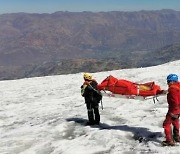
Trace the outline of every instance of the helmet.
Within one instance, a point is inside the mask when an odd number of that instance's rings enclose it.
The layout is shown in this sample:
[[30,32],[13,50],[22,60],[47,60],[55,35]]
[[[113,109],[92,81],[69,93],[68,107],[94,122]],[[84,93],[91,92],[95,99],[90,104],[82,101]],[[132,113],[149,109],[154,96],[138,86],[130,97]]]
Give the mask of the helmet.
[[178,80],[178,76],[175,74],[169,74],[167,77],[167,82],[173,81],[177,82]]
[[84,77],[85,80],[92,80],[92,75],[89,73],[84,73],[83,77]]

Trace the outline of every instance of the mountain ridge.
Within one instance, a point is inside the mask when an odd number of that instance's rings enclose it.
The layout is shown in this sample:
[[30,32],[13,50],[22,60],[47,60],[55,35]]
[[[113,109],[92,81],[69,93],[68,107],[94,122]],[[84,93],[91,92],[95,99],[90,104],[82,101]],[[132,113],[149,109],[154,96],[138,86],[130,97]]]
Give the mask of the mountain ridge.
[[[82,59],[82,61],[89,59],[95,59],[95,61],[101,61],[109,59],[110,62],[114,59],[119,62],[120,68],[137,67],[159,64],[159,62],[163,63],[167,61],[162,54],[160,62],[154,61],[151,53],[159,58],[160,50],[167,45],[180,44],[180,11],[166,10],[160,10],[158,11],[146,11],[124,12],[119,11],[105,12],[57,12],[50,14],[34,14],[22,13],[6,14],[0,15],[0,72],[5,72],[0,78],[13,78],[25,76],[30,73],[36,67],[43,66],[43,64],[52,63],[58,65],[67,60],[71,63],[73,68],[73,59]],[[146,58],[147,63],[144,62],[140,63],[139,60]],[[177,55],[173,55],[172,60],[176,60]],[[44,74],[44,72],[35,72],[35,74]],[[67,72],[62,66],[63,72]],[[6,72],[13,75],[5,75]],[[90,62],[88,68],[93,64]],[[43,69],[47,69],[45,65]],[[115,67],[111,69],[117,69]]]

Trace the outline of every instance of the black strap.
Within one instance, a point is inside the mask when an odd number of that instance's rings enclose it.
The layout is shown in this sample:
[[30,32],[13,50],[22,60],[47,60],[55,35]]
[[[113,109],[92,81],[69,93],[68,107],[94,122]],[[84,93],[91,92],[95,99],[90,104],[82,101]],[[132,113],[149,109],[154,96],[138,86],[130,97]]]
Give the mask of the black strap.
[[[92,89],[100,95],[102,96],[101,92],[97,90],[93,87],[91,86],[93,85],[89,84]],[[101,103],[101,107],[103,111],[103,106],[102,99],[100,101]]]
[[90,84],[89,84],[92,89],[100,95],[102,96],[101,92],[97,90]]

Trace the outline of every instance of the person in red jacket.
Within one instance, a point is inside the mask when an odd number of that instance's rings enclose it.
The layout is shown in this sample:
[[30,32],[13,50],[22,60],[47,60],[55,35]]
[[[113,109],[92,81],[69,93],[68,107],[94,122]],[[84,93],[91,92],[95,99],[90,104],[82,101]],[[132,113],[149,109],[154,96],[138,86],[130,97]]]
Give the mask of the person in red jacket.
[[[169,104],[167,115],[166,113],[166,118],[163,123],[164,132],[165,132],[166,141],[164,141],[161,143],[165,146],[174,146],[175,144],[175,142],[180,142],[179,122],[180,110],[180,82],[178,82],[178,76],[175,74],[169,74],[167,77],[167,83],[169,88],[168,89],[167,98],[168,106]],[[172,131],[171,124],[173,128],[173,130]]]
[[88,113],[88,121],[86,125],[95,125],[95,124],[99,125],[100,121],[99,107],[100,97],[102,98],[102,96],[98,93],[97,86],[98,84],[95,79],[92,79],[92,75],[89,73],[84,73],[83,78],[84,78],[84,82],[82,86],[81,87],[81,94],[85,99],[85,101]]

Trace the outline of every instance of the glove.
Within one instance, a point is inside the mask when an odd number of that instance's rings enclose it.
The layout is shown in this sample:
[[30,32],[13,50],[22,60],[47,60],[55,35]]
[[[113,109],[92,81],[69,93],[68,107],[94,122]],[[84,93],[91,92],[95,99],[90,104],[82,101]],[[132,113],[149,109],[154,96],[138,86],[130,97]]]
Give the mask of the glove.
[[162,90],[162,94],[167,94],[168,92],[168,90]]

